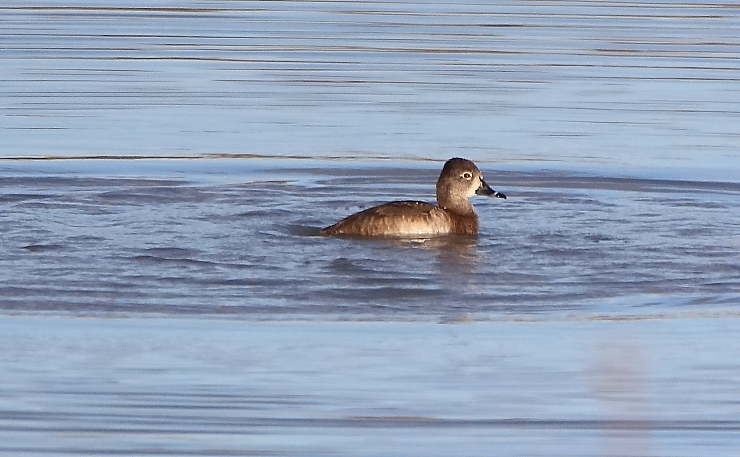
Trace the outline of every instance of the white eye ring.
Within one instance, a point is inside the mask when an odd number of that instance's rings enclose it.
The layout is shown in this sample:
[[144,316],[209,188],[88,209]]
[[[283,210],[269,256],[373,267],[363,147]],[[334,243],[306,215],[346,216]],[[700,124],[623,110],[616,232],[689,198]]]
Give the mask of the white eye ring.
[[472,179],[472,173],[468,172],[464,172],[461,176],[465,179],[468,180]]

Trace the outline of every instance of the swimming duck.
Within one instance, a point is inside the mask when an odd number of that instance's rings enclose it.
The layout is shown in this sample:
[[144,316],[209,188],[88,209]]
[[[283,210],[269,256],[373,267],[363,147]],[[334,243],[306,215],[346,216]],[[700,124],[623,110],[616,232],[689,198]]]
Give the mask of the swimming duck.
[[436,183],[437,205],[416,201],[396,201],[373,207],[351,215],[320,231],[320,235],[327,236],[337,235],[375,237],[409,237],[457,234],[462,235],[477,235],[479,226],[478,217],[468,199],[474,195],[485,195],[506,199],[505,195],[492,189],[484,180],[481,172],[472,161],[460,158],[452,158],[446,162]]

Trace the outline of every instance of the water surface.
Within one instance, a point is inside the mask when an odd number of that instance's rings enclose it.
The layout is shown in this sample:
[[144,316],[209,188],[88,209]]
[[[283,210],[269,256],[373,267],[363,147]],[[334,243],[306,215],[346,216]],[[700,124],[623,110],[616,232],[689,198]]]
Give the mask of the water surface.
[[[333,455],[734,456],[740,450],[737,343],[740,291],[740,127],[740,10],[732,2],[288,2],[127,0],[112,5],[88,2],[5,1],[0,11],[0,454],[24,456],[135,455]],[[318,230],[355,211],[393,199],[434,200],[434,183],[444,160],[455,156],[472,158],[508,200],[474,198],[482,229],[479,237],[373,241],[318,237]]]
[[[170,167],[171,176],[141,176],[138,168],[109,177],[104,170],[119,164],[103,161],[84,171],[42,174],[32,169],[7,173],[2,191],[5,281],[0,293],[5,310],[92,313],[226,314],[244,318],[275,319],[294,318],[434,320],[452,318],[494,319],[572,314],[591,316],[735,313],[740,291],[740,216],[736,210],[740,185],[733,183],[596,177],[555,172],[502,172],[482,165],[489,182],[509,196],[507,200],[474,197],[481,221],[480,237],[366,241],[315,236],[319,229],[355,211],[394,198],[432,200],[439,164],[413,164],[402,166],[307,164],[292,160],[277,168],[268,160],[246,160],[151,163],[147,168]],[[16,170],[21,167],[11,162],[7,169]]]
[[368,2],[181,2],[167,6],[146,1],[127,1],[103,8],[83,1],[66,4],[5,2],[0,19],[3,41],[3,122],[0,139],[3,156],[188,155],[219,153],[345,157],[449,158],[454,155],[517,164],[594,167],[651,174],[670,171],[701,175],[701,179],[738,179],[738,147],[740,13],[731,3],[617,2]]

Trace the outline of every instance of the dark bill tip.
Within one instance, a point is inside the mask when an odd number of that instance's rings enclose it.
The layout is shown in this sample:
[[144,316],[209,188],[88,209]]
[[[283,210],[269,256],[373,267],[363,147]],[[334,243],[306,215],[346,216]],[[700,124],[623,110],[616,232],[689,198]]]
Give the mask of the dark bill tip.
[[479,187],[475,193],[478,195],[492,196],[505,199],[507,198],[505,194],[499,192],[494,190],[486,183],[481,178],[481,183]]

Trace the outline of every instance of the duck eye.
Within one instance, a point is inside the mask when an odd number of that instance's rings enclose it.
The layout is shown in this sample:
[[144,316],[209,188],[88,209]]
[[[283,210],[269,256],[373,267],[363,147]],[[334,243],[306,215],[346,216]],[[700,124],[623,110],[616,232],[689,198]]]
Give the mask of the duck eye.
[[473,179],[472,178],[472,173],[468,172],[464,172],[462,175],[463,178],[467,180]]

